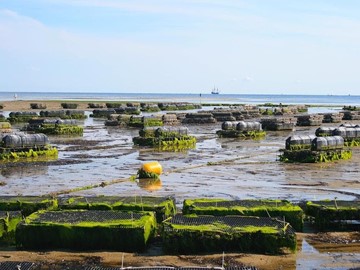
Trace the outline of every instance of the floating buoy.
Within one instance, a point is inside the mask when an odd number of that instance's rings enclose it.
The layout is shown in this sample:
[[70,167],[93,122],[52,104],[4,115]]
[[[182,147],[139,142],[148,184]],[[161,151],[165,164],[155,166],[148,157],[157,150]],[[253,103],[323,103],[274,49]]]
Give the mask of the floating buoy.
[[162,173],[162,167],[160,163],[156,161],[152,161],[154,162],[150,162],[144,163],[138,171],[138,177],[141,178],[158,178]]

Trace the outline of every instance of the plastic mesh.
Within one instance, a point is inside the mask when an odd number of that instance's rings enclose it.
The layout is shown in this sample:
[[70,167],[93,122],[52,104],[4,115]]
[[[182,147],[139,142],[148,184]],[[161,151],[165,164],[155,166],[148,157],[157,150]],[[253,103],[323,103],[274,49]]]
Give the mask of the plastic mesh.
[[289,203],[287,202],[280,202],[270,201],[250,200],[236,200],[232,201],[228,201],[208,202],[195,202],[193,205],[196,207],[226,207],[228,208],[238,206],[249,208],[254,207],[266,206],[271,207],[279,207],[289,205]]
[[0,269],[3,270],[20,270],[18,269],[25,270],[29,270],[33,269],[34,263],[28,262],[0,262]]
[[257,270],[257,268],[252,266],[234,267],[228,267],[224,268],[220,267],[199,267],[195,266],[185,267],[177,267],[179,268],[173,267],[168,267],[164,266],[166,267],[133,267],[125,268],[127,267],[122,268],[118,267],[113,268],[95,267],[88,267],[83,270],[133,270]]
[[[169,222],[171,224],[194,226],[201,225],[210,225],[216,223],[221,223],[228,226],[223,231],[231,231],[231,228],[238,227],[246,227],[250,226],[259,227],[271,227],[278,228],[279,232],[284,228],[284,222],[272,218],[262,217],[257,217],[235,216],[203,216],[191,217],[178,214],[171,218]],[[290,226],[286,226],[286,233],[291,234],[295,233],[294,229]]]
[[356,208],[360,209],[360,201],[312,201],[312,204],[314,204],[327,207],[332,207],[332,208],[337,206],[338,207],[347,207]]
[[[75,197],[73,198],[75,203],[102,203],[113,204],[121,202],[131,204],[129,203],[136,204],[148,204],[157,205],[169,199],[170,198],[164,197],[156,197],[146,196],[142,197],[138,196],[125,197],[111,196],[90,196],[88,197]],[[68,204],[68,200],[72,197],[64,197],[59,199],[59,204],[62,205]]]
[[22,215],[20,211],[0,211],[0,219],[2,218],[6,218],[9,214],[9,217],[10,219],[21,216]]
[[177,268],[172,267],[168,267],[164,266],[166,267],[128,267],[130,268],[123,267],[125,268],[117,267],[109,267],[111,268],[105,267],[88,267],[83,270],[123,270],[127,269],[136,270],[176,270]]
[[28,202],[39,203],[45,200],[49,200],[53,198],[49,197],[46,197],[32,196],[0,196],[0,203],[15,202]]
[[143,215],[139,213],[132,213],[116,211],[101,211],[95,210],[93,211],[48,211],[40,214],[38,218],[34,219],[34,222],[52,222],[67,223],[74,224],[82,222],[102,222],[114,220],[136,220],[140,219]]

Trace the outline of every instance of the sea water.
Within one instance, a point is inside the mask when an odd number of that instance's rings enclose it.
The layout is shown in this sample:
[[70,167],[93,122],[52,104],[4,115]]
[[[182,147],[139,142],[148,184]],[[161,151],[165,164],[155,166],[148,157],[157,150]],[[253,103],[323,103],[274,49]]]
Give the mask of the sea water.
[[106,93],[84,92],[0,92],[0,101],[21,100],[69,100],[102,101],[152,101],[175,102],[211,103],[215,104],[219,103],[224,104],[263,104],[267,103],[280,104],[312,104],[338,106],[350,105],[353,106],[360,106],[360,96],[356,95],[280,95],[248,94],[220,94],[216,95],[212,94],[195,94],[151,93]]

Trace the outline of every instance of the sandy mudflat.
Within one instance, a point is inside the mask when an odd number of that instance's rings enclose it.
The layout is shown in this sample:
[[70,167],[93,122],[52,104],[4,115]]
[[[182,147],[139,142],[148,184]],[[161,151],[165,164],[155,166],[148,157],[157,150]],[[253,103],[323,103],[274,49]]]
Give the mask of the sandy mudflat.
[[[163,164],[165,173],[161,178],[162,184],[158,190],[147,190],[141,186],[129,181],[117,182],[112,185],[78,192],[72,195],[123,195],[127,194],[165,196],[175,194],[179,202],[188,197],[263,198],[277,198],[297,201],[304,199],[340,198],[350,200],[359,197],[360,186],[358,165],[360,161],[360,151],[355,148],[352,160],[325,164],[282,164],[277,161],[279,148],[283,147],[285,138],[294,133],[288,132],[269,132],[264,141],[241,141],[216,137],[215,132],[221,125],[188,125],[191,134],[197,136],[199,146],[195,150],[183,153],[160,153],[131,146],[131,138],[139,133],[136,129],[105,127],[104,120],[87,119],[83,138],[65,138],[52,137],[50,142],[60,149],[59,161],[47,162],[2,164],[0,168],[0,179],[3,184],[0,188],[0,194],[17,195],[44,195],[61,190],[73,189],[112,180],[116,178],[125,178],[135,173],[141,162],[156,159]],[[337,267],[350,268],[360,267],[360,235],[353,233],[321,234],[298,233],[298,253],[276,256],[235,253],[225,255],[225,265],[242,265],[255,266],[261,269],[306,269],[323,264],[333,264]],[[122,252],[17,251],[14,246],[9,248],[0,247],[0,261],[20,261],[43,262],[43,269],[75,269],[74,266],[83,263],[90,265],[121,266]],[[170,256],[162,254],[160,246],[155,244],[144,254],[124,253],[124,266],[221,266],[222,254],[205,254],[189,256]],[[40,103],[46,105],[46,110],[62,110],[61,101],[24,101],[19,100],[0,102],[4,107],[3,111],[40,111],[30,109],[30,103]],[[89,102],[85,101],[66,101],[66,103],[77,103],[79,110],[86,110]],[[304,134],[312,134],[315,128],[301,127],[297,132]],[[90,103],[106,103],[103,101]],[[216,164],[208,167],[209,163]]]
[[83,101],[46,101],[26,100],[27,101],[18,100],[16,101],[0,101],[0,102],[4,107],[3,111],[4,110],[9,111],[40,111],[38,110],[34,110],[30,108],[30,104],[33,103],[37,103],[42,104],[46,106],[46,110],[58,110],[62,109],[61,103],[74,103],[78,104],[78,108],[76,109],[83,110],[87,109],[88,105],[89,102]]

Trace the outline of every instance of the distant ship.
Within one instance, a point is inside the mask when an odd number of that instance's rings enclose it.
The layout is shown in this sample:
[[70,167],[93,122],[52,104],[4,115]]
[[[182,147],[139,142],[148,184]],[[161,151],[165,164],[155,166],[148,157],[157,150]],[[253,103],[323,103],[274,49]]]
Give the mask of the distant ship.
[[220,93],[218,89],[219,88],[215,88],[215,86],[211,92],[211,94],[219,94]]

